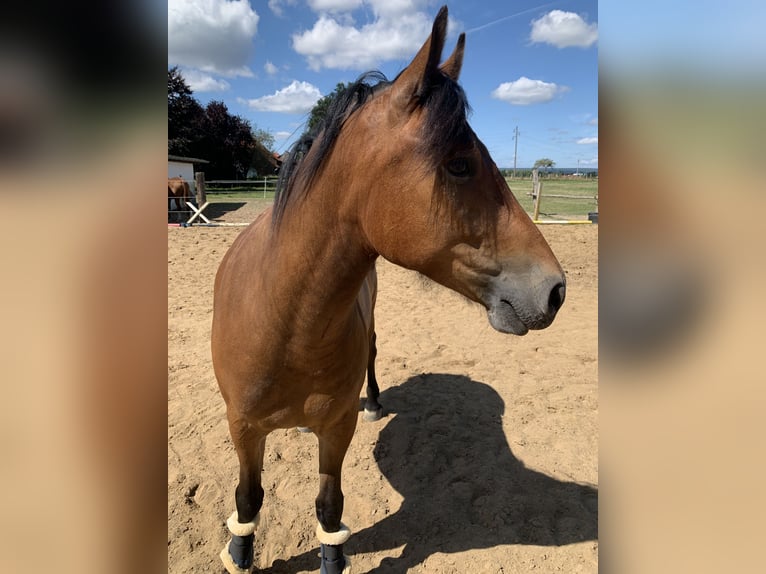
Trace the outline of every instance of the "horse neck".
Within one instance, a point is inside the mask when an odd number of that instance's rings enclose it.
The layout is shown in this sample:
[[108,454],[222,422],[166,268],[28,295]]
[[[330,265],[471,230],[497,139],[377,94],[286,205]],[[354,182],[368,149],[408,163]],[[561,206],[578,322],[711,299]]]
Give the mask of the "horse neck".
[[326,336],[327,325],[340,323],[355,312],[356,299],[364,279],[374,265],[376,256],[368,247],[356,219],[353,191],[341,178],[320,176],[315,181],[309,193],[304,197],[295,198],[285,213],[279,227],[273,231],[270,243],[271,288],[289,297],[290,305],[305,323],[316,323]]

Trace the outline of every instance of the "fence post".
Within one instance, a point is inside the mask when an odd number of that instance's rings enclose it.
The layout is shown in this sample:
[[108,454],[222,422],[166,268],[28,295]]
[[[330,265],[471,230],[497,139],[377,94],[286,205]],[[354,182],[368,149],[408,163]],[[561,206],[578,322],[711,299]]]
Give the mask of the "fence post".
[[537,192],[534,207],[534,213],[533,220],[538,220],[539,214],[540,204],[542,193],[543,185],[543,181],[538,181],[537,188]]
[[542,187],[542,183],[539,179],[538,169],[536,167],[532,172],[533,191],[532,192],[534,203],[534,209],[533,220],[538,220],[540,199]]
[[205,180],[205,176],[204,172],[195,172],[196,199],[198,206],[204,205],[206,201]]
[[261,196],[265,199],[266,192],[266,188],[267,182],[266,178],[264,176],[263,185],[263,196]]

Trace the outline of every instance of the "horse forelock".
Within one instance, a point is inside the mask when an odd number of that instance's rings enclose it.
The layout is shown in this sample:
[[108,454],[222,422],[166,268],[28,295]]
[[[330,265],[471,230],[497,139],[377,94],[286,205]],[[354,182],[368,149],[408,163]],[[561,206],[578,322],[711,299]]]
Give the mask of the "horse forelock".
[[464,91],[458,83],[441,71],[437,78],[420,98],[421,104],[426,111],[421,134],[421,154],[433,168],[443,161],[445,155],[455,146],[467,146],[474,135],[468,124],[467,119],[471,109]]

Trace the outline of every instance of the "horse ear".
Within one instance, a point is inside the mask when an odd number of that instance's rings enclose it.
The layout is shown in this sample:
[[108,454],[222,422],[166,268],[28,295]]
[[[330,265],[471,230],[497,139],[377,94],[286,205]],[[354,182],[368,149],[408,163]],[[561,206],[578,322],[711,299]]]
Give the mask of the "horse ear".
[[442,6],[434,21],[431,34],[412,61],[395,80],[392,87],[394,107],[410,111],[417,102],[417,97],[426,91],[432,79],[439,71],[438,65],[445,42],[448,17],[448,7]]
[[457,82],[461,71],[464,53],[465,43],[465,33],[461,33],[454,51],[450,57],[444,62],[440,68],[443,72],[453,80]]

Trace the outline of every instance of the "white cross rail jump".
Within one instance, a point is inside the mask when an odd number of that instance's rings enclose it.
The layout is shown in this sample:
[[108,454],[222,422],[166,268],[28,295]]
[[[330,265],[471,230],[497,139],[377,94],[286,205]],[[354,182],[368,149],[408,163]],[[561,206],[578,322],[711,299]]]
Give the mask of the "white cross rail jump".
[[191,210],[194,214],[187,220],[186,224],[190,224],[198,217],[208,224],[211,224],[211,221],[204,215],[202,213],[203,210],[210,205],[210,202],[206,202],[198,208],[191,202],[187,201],[186,204]]

